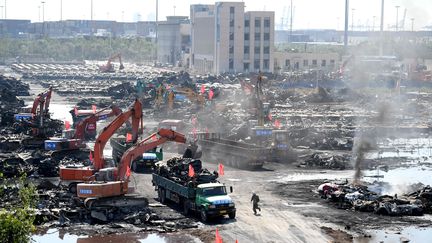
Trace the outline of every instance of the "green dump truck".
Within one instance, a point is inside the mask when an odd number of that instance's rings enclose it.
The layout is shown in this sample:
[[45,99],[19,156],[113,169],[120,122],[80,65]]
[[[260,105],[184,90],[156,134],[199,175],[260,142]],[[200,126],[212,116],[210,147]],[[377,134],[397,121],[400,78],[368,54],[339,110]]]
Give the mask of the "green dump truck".
[[[185,215],[189,215],[193,212],[198,213],[202,222],[207,222],[209,218],[228,215],[230,219],[234,219],[236,215],[236,210],[234,202],[228,194],[225,185],[219,182],[204,183],[193,186],[195,183],[190,183],[186,186],[162,176],[154,173],[152,175],[152,181],[156,191],[158,192],[158,198],[161,203],[165,203],[169,200],[181,206]],[[232,186],[230,190],[232,193]]]

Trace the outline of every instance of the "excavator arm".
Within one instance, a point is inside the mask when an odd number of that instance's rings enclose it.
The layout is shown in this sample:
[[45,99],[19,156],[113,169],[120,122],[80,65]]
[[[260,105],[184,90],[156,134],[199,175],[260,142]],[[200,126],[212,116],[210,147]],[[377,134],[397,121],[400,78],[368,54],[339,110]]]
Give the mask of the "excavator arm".
[[100,71],[105,72],[113,72],[113,66],[111,62],[117,58],[119,59],[120,66],[119,68],[120,70],[124,69],[124,66],[122,62],[121,55],[122,54],[118,53],[110,57],[105,65],[99,67]]
[[168,141],[173,141],[179,143],[186,143],[186,137],[182,134],[174,131],[170,129],[160,129],[159,131],[149,136],[137,144],[128,149],[123,155],[120,161],[118,169],[118,176],[117,180],[125,181],[129,178],[128,171],[129,166],[130,168],[130,163],[136,158],[141,155],[145,152],[154,148]]
[[37,114],[38,107],[40,107],[40,114],[44,114],[43,113],[48,111],[51,97],[52,93],[52,87],[49,88],[49,89],[42,93],[38,94],[33,103],[32,109],[31,112],[35,117]]
[[[79,122],[76,127],[75,130],[74,138],[77,139],[84,139],[85,137],[85,131],[87,127],[88,124],[96,123],[98,121],[105,118],[106,117],[117,116],[121,114],[122,112],[120,108],[114,105],[110,106],[112,107],[108,107],[101,110],[94,114],[93,114]],[[107,114],[103,112],[110,108],[111,108],[111,112]]]
[[138,136],[140,123],[142,119],[142,105],[139,100],[135,100],[134,104],[130,107],[128,111],[122,113],[115,118],[109,125],[105,127],[96,140],[94,148],[94,169],[99,170],[104,167],[104,160],[103,151],[108,141],[113,134],[130,118],[132,119],[132,140],[136,141]]

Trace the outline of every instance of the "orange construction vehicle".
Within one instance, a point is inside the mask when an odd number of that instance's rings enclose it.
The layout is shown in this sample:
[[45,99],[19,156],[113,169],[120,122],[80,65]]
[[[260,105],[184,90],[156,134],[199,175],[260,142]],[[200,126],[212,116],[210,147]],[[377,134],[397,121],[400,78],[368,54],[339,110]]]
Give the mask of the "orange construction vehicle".
[[80,167],[72,166],[60,166],[60,179],[63,181],[70,181],[69,187],[71,190],[73,192],[77,182],[81,182],[89,180],[94,174],[94,173],[105,167],[105,161],[103,153],[106,144],[112,135],[125,123],[131,118],[132,120],[132,141],[137,141],[138,135],[140,131],[140,123],[142,128],[142,105],[139,100],[135,100],[132,106],[126,111],[117,116],[110,124],[106,126],[98,137],[95,142],[93,154],[93,166],[78,166]]
[[121,55],[122,54],[118,53],[110,57],[105,65],[99,66],[99,71],[102,72],[114,72],[114,66],[111,62],[118,57],[120,65],[119,70],[123,70],[124,68],[124,66],[122,62]]
[[90,117],[94,117],[92,119],[87,121],[87,125],[86,123],[84,129],[80,131],[84,133],[84,139],[89,140],[93,140],[96,136],[97,126],[96,122],[100,120],[104,120],[110,117],[120,115],[123,111],[118,107],[112,104],[112,106],[100,110],[96,112],[92,110],[77,110],[75,109],[70,112],[72,116],[73,122],[73,126],[77,131],[78,125],[82,124],[80,122]]
[[50,140],[45,140],[45,150],[52,150],[56,151],[65,150],[70,150],[82,148],[86,147],[84,141],[90,140],[94,138],[96,134],[96,122],[98,121],[114,115],[119,115],[122,113],[121,109],[116,106],[111,106],[112,112],[107,113],[108,108],[103,109],[98,112],[91,115],[84,119],[76,123],[75,129],[69,129],[63,131],[63,137],[58,138],[54,137],[49,139]]
[[159,131],[149,136],[140,142],[128,149],[123,155],[117,168],[107,168],[101,169],[95,174],[94,181],[85,182],[77,184],[77,194],[79,198],[85,199],[84,203],[87,208],[91,208],[100,199],[112,199],[112,197],[121,196],[128,193],[128,185],[130,174],[130,165],[133,160],[145,152],[154,148],[168,141],[172,141],[180,143],[186,143],[186,137],[182,134],[169,129],[160,129]]

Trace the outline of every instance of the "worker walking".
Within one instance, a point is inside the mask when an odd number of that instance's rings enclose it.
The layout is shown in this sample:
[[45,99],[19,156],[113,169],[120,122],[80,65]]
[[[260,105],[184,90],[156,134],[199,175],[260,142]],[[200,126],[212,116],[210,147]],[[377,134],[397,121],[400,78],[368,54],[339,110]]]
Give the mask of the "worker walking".
[[257,215],[257,210],[256,212],[257,208],[260,212],[261,210],[262,209],[258,206],[259,200],[260,200],[258,195],[254,192],[253,193],[251,200],[253,203],[253,207],[254,215]]

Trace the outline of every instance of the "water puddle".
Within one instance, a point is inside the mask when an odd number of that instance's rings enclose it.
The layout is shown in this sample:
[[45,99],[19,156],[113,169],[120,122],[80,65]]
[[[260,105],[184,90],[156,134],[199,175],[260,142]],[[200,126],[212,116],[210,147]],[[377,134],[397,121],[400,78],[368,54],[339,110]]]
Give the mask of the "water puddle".
[[432,228],[405,227],[401,230],[391,229],[382,230],[378,230],[368,231],[367,233],[371,235],[371,237],[358,237],[354,238],[353,243],[373,243],[377,242],[390,243],[408,242],[419,243],[426,243],[431,242],[432,236]]
[[189,235],[174,233],[176,234],[165,234],[161,235],[153,233],[151,234],[136,234],[130,233],[124,234],[120,234],[89,236],[79,236],[67,233],[63,230],[53,229],[49,229],[45,234],[41,235],[33,235],[31,239],[33,243],[55,243],[59,242],[68,243],[107,243],[111,242],[134,243],[165,243],[169,242],[184,243],[198,243],[202,242],[198,239]]

